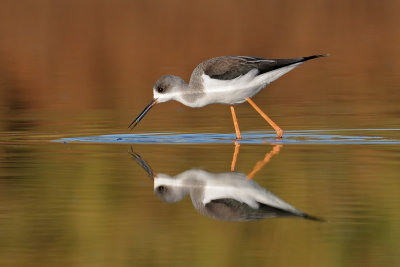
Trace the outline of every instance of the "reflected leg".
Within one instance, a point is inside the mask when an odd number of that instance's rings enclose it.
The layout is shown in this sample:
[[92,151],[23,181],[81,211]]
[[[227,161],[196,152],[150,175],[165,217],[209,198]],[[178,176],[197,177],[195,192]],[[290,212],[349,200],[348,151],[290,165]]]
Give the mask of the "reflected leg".
[[240,144],[236,142],[235,143],[235,148],[232,161],[231,166],[231,172],[234,172],[235,171],[237,158],[238,157]]
[[283,130],[275,123],[259,108],[250,98],[246,98],[246,99],[249,103],[269,124],[273,127],[276,132],[278,140],[279,139],[281,139],[283,135]]
[[241,140],[241,136],[237,120],[235,110],[233,105],[230,105],[230,107],[232,115],[234,125],[236,133],[236,140]]
[[253,178],[253,177],[258,171],[262,169],[262,167],[270,161],[273,156],[279,153],[282,146],[283,145],[273,145],[273,146],[272,150],[265,155],[264,159],[257,162],[253,169],[248,175],[247,177],[249,180]]

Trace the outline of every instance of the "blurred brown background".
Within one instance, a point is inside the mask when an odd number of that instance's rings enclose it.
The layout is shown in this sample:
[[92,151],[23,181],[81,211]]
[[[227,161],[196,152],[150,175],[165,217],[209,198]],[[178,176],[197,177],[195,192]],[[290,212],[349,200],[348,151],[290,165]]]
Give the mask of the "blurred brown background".
[[[292,117],[300,112],[319,114],[324,118],[330,115],[382,113],[394,117],[384,123],[391,127],[398,116],[399,85],[400,31],[399,1],[260,1],[137,1],[123,0],[115,1],[95,0],[75,1],[27,0],[23,1],[3,0],[0,4],[0,119],[4,121],[27,109],[29,114],[52,111],[54,115],[58,113],[98,110],[113,112],[109,119],[112,127],[124,127],[147,103],[152,95],[151,88],[159,76],[169,73],[181,76],[187,81],[195,65],[211,57],[226,55],[246,55],[270,58],[298,57],[321,53],[331,53],[330,57],[308,63],[276,82],[257,96],[255,101],[263,106],[270,106],[269,114]],[[180,118],[169,122],[179,128],[179,122],[198,116],[207,116],[207,112],[198,114],[177,104],[169,104],[160,109]],[[355,117],[344,124],[342,118],[338,118],[335,126],[339,128],[354,125]],[[211,112],[229,115],[225,107],[211,107]],[[307,122],[310,127],[330,127],[321,122]],[[152,118],[165,126],[155,111]],[[176,108],[185,108],[184,114],[176,115]],[[285,109],[289,110],[292,104],[297,108],[285,113]],[[147,128],[154,127],[147,122],[143,122]],[[380,120],[376,117],[364,120]],[[225,127],[231,127],[229,119]]]

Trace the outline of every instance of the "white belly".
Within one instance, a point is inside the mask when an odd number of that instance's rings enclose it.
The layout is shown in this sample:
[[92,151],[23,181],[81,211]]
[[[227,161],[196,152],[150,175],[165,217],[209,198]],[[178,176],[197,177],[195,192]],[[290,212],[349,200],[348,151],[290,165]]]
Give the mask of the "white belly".
[[203,105],[212,104],[212,103],[231,104],[236,104],[240,103],[245,102],[247,97],[251,97],[263,88],[266,84],[255,83],[255,78],[258,70],[253,70],[244,75],[236,78],[232,80],[216,80],[211,78],[207,75],[203,74],[202,76],[205,95],[198,101]]
[[223,89],[217,90],[207,91],[206,95],[200,100],[200,103],[209,104],[215,103],[226,104],[237,104],[245,102],[246,98],[250,98],[260,91],[265,86],[264,85],[260,86],[250,86],[237,88]]

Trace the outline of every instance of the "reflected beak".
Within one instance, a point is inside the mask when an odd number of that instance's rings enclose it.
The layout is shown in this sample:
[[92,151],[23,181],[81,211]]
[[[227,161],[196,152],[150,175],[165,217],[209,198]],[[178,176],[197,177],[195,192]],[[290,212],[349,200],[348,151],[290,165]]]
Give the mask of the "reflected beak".
[[129,128],[131,128],[133,130],[146,114],[156,103],[157,105],[157,99],[153,99],[145,108],[138,116],[128,127]]
[[136,162],[143,168],[152,179],[154,179],[155,175],[155,174],[149,165],[145,160],[141,158],[141,156],[133,151],[132,146],[131,149],[128,153],[135,158]]

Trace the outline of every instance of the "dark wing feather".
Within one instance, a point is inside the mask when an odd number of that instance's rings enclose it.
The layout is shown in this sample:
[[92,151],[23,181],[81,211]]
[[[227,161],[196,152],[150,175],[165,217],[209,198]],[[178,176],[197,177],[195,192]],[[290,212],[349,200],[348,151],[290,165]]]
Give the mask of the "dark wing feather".
[[259,203],[259,209],[254,209],[245,203],[232,199],[215,199],[206,204],[205,207],[207,215],[221,220],[232,221],[241,221],[256,220],[265,218],[276,217],[283,217],[296,216],[303,217],[303,214],[298,214],[293,212]]
[[204,73],[214,79],[225,80],[230,80],[238,77],[245,74],[254,69],[258,69],[258,75],[278,69],[287,66],[298,63],[304,62],[308,60],[325,56],[326,55],[314,55],[312,56],[299,58],[285,59],[265,59],[257,57],[237,56],[217,57],[204,62]]

